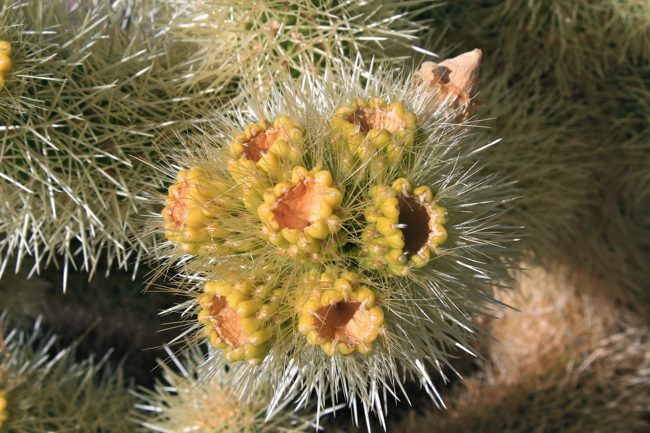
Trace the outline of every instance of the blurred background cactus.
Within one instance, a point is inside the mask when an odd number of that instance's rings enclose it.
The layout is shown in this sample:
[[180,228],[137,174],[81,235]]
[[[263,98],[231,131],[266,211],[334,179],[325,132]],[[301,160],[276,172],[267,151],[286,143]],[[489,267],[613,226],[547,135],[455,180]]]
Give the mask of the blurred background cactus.
[[13,326],[5,312],[0,317],[0,431],[9,433],[59,431],[110,432],[133,432],[133,425],[125,415],[133,411],[134,398],[128,393],[129,381],[125,380],[120,369],[108,366],[105,358],[79,358],[74,344],[62,348],[56,337],[43,330],[40,321],[36,321],[32,329],[26,331]]
[[395,431],[430,432],[605,432],[613,431],[642,432],[649,428],[647,397],[649,392],[650,345],[647,321],[635,317],[605,298],[592,296],[576,285],[565,269],[544,270],[537,268],[524,272],[518,283],[518,292],[506,295],[503,300],[518,310],[503,310],[485,326],[498,340],[486,340],[480,344],[487,356],[479,371],[470,376],[449,395],[448,413],[429,411],[423,415],[413,412],[392,427]]
[[308,412],[302,414],[281,408],[275,416],[268,420],[266,410],[271,397],[270,389],[254,394],[248,404],[243,405],[228,387],[226,377],[231,374],[226,369],[215,375],[207,382],[203,382],[198,372],[205,356],[204,348],[193,346],[179,357],[167,348],[168,358],[159,364],[162,370],[163,381],[156,385],[155,390],[143,389],[138,393],[139,403],[135,406],[139,411],[136,421],[148,431],[159,432],[180,432],[189,431],[201,433],[211,433],[217,431],[226,433],[245,432],[274,433],[304,433],[316,430],[317,425],[312,413]]
[[443,53],[481,46],[486,57],[481,71],[478,100],[482,103],[481,116],[494,119],[486,124],[488,136],[504,139],[484,154],[483,161],[487,166],[518,179],[522,192],[513,217],[528,228],[522,244],[540,261],[560,263],[599,279],[600,285],[591,284],[591,289],[604,291],[637,308],[650,301],[648,274],[645,270],[649,252],[650,209],[647,204],[647,176],[650,157],[648,152],[650,71],[650,3],[635,1],[604,1],[596,3],[586,0],[567,3],[563,1],[487,1],[478,5],[470,1],[457,1],[435,11],[433,27],[445,33],[432,42],[432,50]]

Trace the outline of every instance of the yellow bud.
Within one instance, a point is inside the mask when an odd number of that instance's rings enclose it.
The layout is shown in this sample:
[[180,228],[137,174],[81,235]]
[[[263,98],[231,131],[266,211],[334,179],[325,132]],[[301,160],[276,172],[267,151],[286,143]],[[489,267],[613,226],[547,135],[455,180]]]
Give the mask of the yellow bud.
[[300,231],[296,229],[287,228],[283,228],[281,231],[282,236],[289,242],[294,244],[298,243],[298,242],[300,238]]
[[373,329],[364,339],[364,343],[368,345],[369,345],[374,342],[377,338],[379,334],[379,329]]
[[364,286],[357,289],[353,295],[354,299],[360,302],[365,303],[365,308],[370,308],[374,307],[375,299],[375,295],[373,291],[367,287]]
[[239,303],[246,299],[246,295],[238,291],[232,291],[226,296],[226,300],[230,308],[236,309]]
[[244,357],[254,364],[262,360],[268,353],[270,349],[270,345],[266,344],[258,345],[250,346],[246,347]]
[[396,264],[387,260],[386,263],[387,269],[390,274],[397,276],[403,276],[408,275],[409,271],[408,267],[404,265]]
[[322,170],[317,172],[314,176],[315,179],[317,183],[321,184],[321,185],[329,187],[333,184],[333,180],[332,176],[330,172],[326,170]]
[[300,166],[297,166],[293,168],[292,173],[292,182],[293,184],[297,184],[303,179],[309,175],[309,171],[304,167]]
[[403,178],[398,178],[392,185],[392,189],[397,192],[402,194],[406,194],[406,193],[410,194],[412,192],[412,188],[410,183],[407,179]]
[[317,330],[311,330],[307,332],[306,337],[307,341],[312,344],[319,344],[321,339]]
[[228,347],[226,343],[221,340],[216,332],[212,331],[209,336],[211,344],[216,348],[219,349],[225,349]]
[[247,300],[239,302],[236,309],[238,314],[242,317],[248,317],[255,316],[260,307],[260,303],[256,300]]
[[315,326],[313,316],[310,314],[302,314],[299,318],[298,327],[299,331],[304,334],[305,334],[310,330],[314,329]]
[[398,230],[393,233],[383,238],[384,243],[391,248],[396,249],[402,250],[404,247],[404,237],[401,231]]
[[374,307],[370,309],[369,310],[370,316],[370,320],[379,327],[382,323],[383,325],[384,318],[384,314],[382,309],[378,307]]
[[344,300],[344,295],[341,291],[333,289],[324,290],[321,294],[320,302],[322,306],[326,306],[333,305]]
[[254,334],[257,330],[261,328],[262,324],[262,321],[254,317],[247,317],[245,318],[240,318],[240,323],[244,334],[249,336]]
[[336,348],[332,343],[331,341],[326,341],[321,344],[321,346],[326,355],[330,356],[334,356],[336,353]]
[[395,249],[391,249],[386,255],[386,260],[387,258],[388,263],[398,265],[405,265],[407,262],[407,258],[405,254],[400,250]]
[[273,194],[277,197],[279,197],[283,195],[287,192],[292,188],[291,184],[287,182],[281,182],[274,186],[273,190]]
[[439,245],[445,242],[447,238],[447,232],[443,225],[437,224],[436,226],[434,235],[432,237],[434,243]]
[[349,280],[342,278],[338,278],[334,283],[334,288],[344,294],[348,293],[352,290],[352,286]]
[[226,361],[231,362],[235,362],[243,360],[245,357],[245,349],[246,348],[242,347],[237,349],[226,352],[225,357]]
[[400,232],[395,226],[396,222],[394,219],[390,219],[385,217],[381,217],[377,219],[376,227],[378,232],[385,236],[389,236],[395,233]]
[[430,258],[430,252],[428,248],[422,248],[417,254],[413,255],[410,259],[412,263],[415,268],[420,268],[424,267]]
[[347,355],[355,351],[355,347],[351,347],[344,343],[337,343],[336,348],[336,352],[337,352],[342,355]]
[[419,186],[413,190],[413,194],[420,199],[421,202],[430,202],[433,198],[433,194],[431,190],[428,186]]
[[[330,234],[328,226],[326,222],[322,220],[318,220],[305,228],[304,232],[308,235],[314,238],[324,240]],[[286,229],[283,229],[283,236]],[[296,232],[297,235],[297,229]]]
[[333,211],[333,207],[327,201],[323,201],[320,203],[319,216],[321,218],[327,218],[332,215]]
[[248,339],[249,343],[257,346],[271,339],[273,335],[273,330],[270,328],[263,328],[253,333]]
[[341,204],[343,196],[342,192],[336,188],[328,188],[327,191],[327,195],[323,198],[333,207],[337,207]]
[[3,73],[10,70],[12,66],[12,62],[10,58],[7,54],[1,53],[0,54],[0,73]]

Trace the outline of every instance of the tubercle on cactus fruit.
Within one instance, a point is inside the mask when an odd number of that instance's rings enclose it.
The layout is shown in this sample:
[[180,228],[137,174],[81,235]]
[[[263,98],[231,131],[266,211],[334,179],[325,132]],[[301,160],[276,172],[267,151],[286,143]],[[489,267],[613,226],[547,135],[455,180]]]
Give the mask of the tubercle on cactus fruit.
[[439,246],[447,239],[447,233],[443,225],[446,221],[447,210],[435,204],[433,193],[428,186],[420,186],[413,188],[408,180],[402,178],[396,180],[391,187],[377,186],[371,189],[372,206],[365,213],[365,219],[369,223],[362,235],[361,264],[372,269],[382,269],[386,267],[391,274],[400,276],[405,275],[413,268],[420,268],[426,265],[432,254],[436,254]]
[[11,45],[8,41],[0,40],[0,87],[3,87],[5,83],[5,74],[11,69],[12,65],[11,56],[10,58],[11,50]]
[[280,182],[264,193],[264,202],[258,209],[258,214],[264,225],[263,231],[272,244],[286,251],[290,256],[297,256],[303,254],[318,254],[322,249],[326,240],[338,232],[341,226],[341,221],[337,212],[342,200],[342,192],[334,186],[331,173],[318,167],[308,170],[304,167],[298,166],[293,168],[290,181]]
[[415,74],[416,80],[423,86],[436,90],[436,95],[431,105],[434,110],[436,106],[444,109],[459,110],[459,116],[466,117],[470,115],[474,105],[473,99],[482,55],[481,49],[475,49],[439,63],[425,62]]
[[268,325],[272,311],[271,305],[263,304],[259,299],[264,287],[255,287],[251,281],[214,281],[206,283],[204,287],[204,292],[199,299],[199,303],[202,309],[198,316],[200,321],[204,326],[204,332],[214,347],[225,350],[225,358],[231,362],[245,359],[253,363],[261,361],[269,351],[272,334],[272,330]]
[[321,275],[316,288],[311,290],[299,300],[297,307],[299,314],[299,331],[303,333],[310,344],[320,345],[326,354],[332,356],[337,354],[346,355],[355,352],[366,354],[371,350],[372,343],[377,339],[384,321],[384,314],[382,309],[375,305],[376,295],[372,289],[357,282],[357,276],[350,272],[345,272],[339,277],[326,272]]
[[407,111],[401,103],[395,101],[389,105],[383,99],[374,97],[367,100],[356,99],[338,109],[332,119],[333,141],[335,149],[341,156],[347,164],[354,165],[354,159],[358,159],[364,162],[371,162],[372,166],[380,169],[386,165],[398,162],[400,157],[413,146],[417,120],[414,114]]

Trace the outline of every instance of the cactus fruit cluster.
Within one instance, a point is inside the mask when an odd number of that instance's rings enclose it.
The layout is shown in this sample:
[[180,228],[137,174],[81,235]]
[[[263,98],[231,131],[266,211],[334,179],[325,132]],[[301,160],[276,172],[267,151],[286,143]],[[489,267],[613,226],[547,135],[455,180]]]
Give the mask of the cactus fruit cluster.
[[[376,384],[400,383],[398,370],[420,376],[435,396],[428,374],[447,366],[452,346],[472,351],[468,342],[476,336],[471,317],[483,308],[481,303],[507,274],[517,230],[499,226],[511,199],[511,184],[493,175],[481,174],[473,156],[459,154],[458,142],[471,147],[470,127],[458,116],[464,108],[444,102],[435,88],[410,80],[401,80],[380,72],[370,78],[371,85],[362,86],[358,70],[350,76],[325,80],[311,75],[300,86],[280,85],[266,101],[250,97],[236,118],[221,116],[208,133],[187,139],[183,152],[167,156],[170,167],[182,167],[170,188],[163,214],[167,242],[157,253],[180,263],[179,290],[195,300],[181,306],[197,337],[208,337],[214,348],[204,369],[215,371],[224,363],[231,364],[237,378],[247,377],[237,391],[245,396],[262,383],[271,381],[277,391],[275,400],[299,395],[303,401],[315,390],[319,406],[325,407],[330,387],[347,387],[344,400],[354,406],[359,399],[364,412],[382,413],[384,404]],[[193,303],[198,319],[187,316]],[[282,386],[291,377],[296,386]],[[475,150],[485,146],[475,142]]]

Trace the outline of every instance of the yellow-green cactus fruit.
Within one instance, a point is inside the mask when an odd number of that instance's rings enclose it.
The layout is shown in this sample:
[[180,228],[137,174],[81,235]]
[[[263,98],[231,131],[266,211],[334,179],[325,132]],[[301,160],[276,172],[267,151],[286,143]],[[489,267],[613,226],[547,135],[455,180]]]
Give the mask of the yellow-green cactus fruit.
[[361,264],[372,269],[387,269],[392,275],[405,276],[411,268],[419,268],[425,266],[437,249],[448,238],[444,226],[447,214],[446,209],[436,204],[431,189],[425,185],[413,188],[408,180],[401,178],[393,183],[391,188],[380,186],[373,187],[369,193],[373,203],[365,212],[365,218],[368,223],[362,234]]
[[7,396],[5,392],[0,391],[0,430],[1,430],[4,423],[7,420],[8,416],[7,410],[8,404]]
[[[279,115],[272,124],[264,120],[246,127],[243,133],[234,136],[230,144],[230,153],[233,160],[248,166],[252,163],[269,174],[278,174],[282,167],[283,162],[295,162],[299,157],[299,152],[303,142],[303,135],[302,128],[294,121],[285,115]],[[238,174],[236,168],[234,172]]]
[[224,244],[211,242],[215,238],[224,238],[228,233],[217,225],[213,219],[223,208],[224,203],[223,192],[226,186],[214,179],[209,178],[204,170],[199,167],[178,171],[176,178],[178,182],[169,187],[166,205],[162,212],[165,225],[165,237],[190,254],[196,254],[206,249],[225,249]]
[[298,328],[310,344],[320,345],[325,353],[330,356],[338,354],[345,355],[355,352],[367,354],[380,333],[384,318],[383,310],[376,305],[376,294],[369,288],[357,283],[356,275],[350,272],[345,272],[338,278],[334,278],[330,273],[325,273],[321,276],[318,286],[307,295],[301,298],[302,303],[296,307],[299,314]]
[[10,57],[11,51],[11,45],[8,41],[0,40],[0,87],[3,87],[5,83],[5,73],[10,70],[12,66],[12,62]]
[[298,163],[304,137],[301,127],[286,115],[279,115],[272,124],[264,120],[254,124],[247,125],[243,133],[234,136],[230,144],[230,154],[231,158],[228,163],[228,169],[234,179],[239,183],[242,190],[244,204],[248,207],[254,209],[261,203],[262,192],[268,187],[267,178],[282,178],[285,170]]
[[309,171],[304,167],[298,166],[292,169],[291,181],[284,181],[277,184],[265,192],[263,197],[264,203],[258,207],[258,214],[263,224],[263,231],[271,243],[284,250],[293,257],[301,255],[312,255],[320,253],[324,246],[340,228],[341,224],[340,218],[337,213],[342,200],[342,192],[337,188],[333,186],[333,180],[330,172],[317,167]]
[[332,127],[333,141],[336,151],[342,154],[344,163],[351,164],[357,159],[363,162],[370,162],[372,167],[383,167],[388,163],[397,162],[405,150],[413,146],[414,139],[417,123],[416,116],[412,113],[407,111],[401,103],[395,101],[389,105],[381,98],[371,98],[367,101],[356,99],[338,109],[332,120]]
[[219,349],[225,349],[225,359],[229,362],[247,360],[252,363],[261,362],[270,351],[270,341],[273,335],[269,322],[271,315],[271,308],[260,300],[264,288],[254,286],[250,281],[213,281],[205,284],[203,293],[198,300],[201,307],[198,318],[204,326],[204,331],[213,346]]

